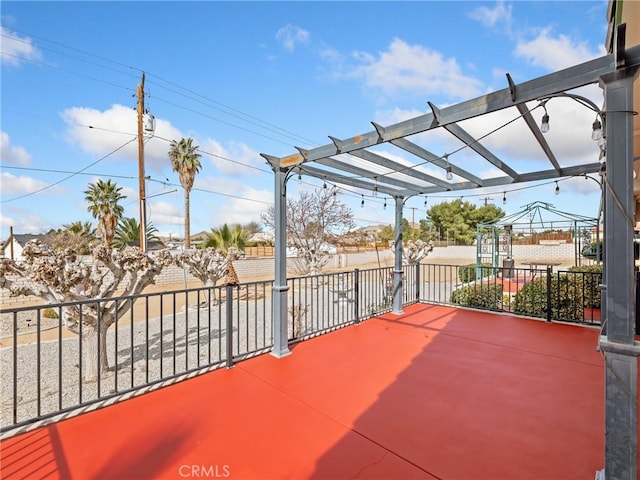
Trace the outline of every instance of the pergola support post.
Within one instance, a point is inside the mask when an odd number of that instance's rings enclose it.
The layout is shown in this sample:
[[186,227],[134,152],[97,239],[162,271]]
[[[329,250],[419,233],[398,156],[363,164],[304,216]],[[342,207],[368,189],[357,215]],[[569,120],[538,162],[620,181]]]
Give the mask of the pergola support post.
[[605,188],[605,224],[604,289],[606,332],[600,339],[600,350],[604,353],[605,367],[605,461],[604,478],[620,480],[638,480],[638,413],[637,400],[638,357],[640,353],[640,345],[634,341],[635,331],[635,286],[633,236],[634,203],[633,198],[633,82],[639,70],[635,68],[622,68],[601,77],[600,84],[605,94],[606,136],[606,175],[603,179]]
[[403,313],[402,305],[403,293],[403,217],[404,197],[395,197],[395,229],[394,258],[393,285],[393,300],[392,313],[399,315]]
[[286,253],[287,238],[286,233],[286,191],[287,171],[275,165],[274,170],[275,174],[274,223],[274,255],[275,259],[274,278],[274,284],[272,290],[273,316],[273,346],[271,354],[278,358],[291,354],[288,345],[288,295]]

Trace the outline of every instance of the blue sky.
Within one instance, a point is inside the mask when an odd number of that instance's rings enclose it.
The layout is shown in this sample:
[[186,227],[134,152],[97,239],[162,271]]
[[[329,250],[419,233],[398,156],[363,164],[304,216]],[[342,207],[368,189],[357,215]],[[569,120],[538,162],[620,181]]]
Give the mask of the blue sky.
[[[441,107],[506,87],[506,71],[519,83],[603,55],[607,1],[422,2],[1,2],[2,85],[0,238],[6,238],[12,225],[15,233],[39,233],[76,221],[92,220],[82,194],[90,182],[110,178],[123,187],[125,215],[138,218],[138,161],[136,136],[136,86],[145,71],[146,108],[156,117],[156,135],[145,144],[148,219],[162,234],[183,235],[184,193],[167,157],[170,140],[191,136],[201,148],[203,166],[191,194],[191,233],[230,223],[256,222],[273,201],[273,176],[260,152],[281,157],[295,152],[294,146],[309,148],[329,143],[328,134],[342,139],[372,130],[371,120],[386,125],[429,111],[427,100]],[[554,195],[555,183],[519,185],[506,189],[507,204],[501,203],[505,188],[462,192],[463,199],[482,205],[485,197],[511,214],[535,199],[551,203],[561,210],[596,216],[599,199],[598,184],[579,178],[559,181],[560,195]],[[549,131],[549,140],[561,161],[590,163],[598,159],[597,145],[589,139],[593,113],[573,102],[556,102],[554,110],[574,110],[579,120]],[[521,142],[516,129],[486,143],[507,163],[523,169],[538,156]],[[352,207],[359,226],[393,223],[393,209],[382,209],[382,198],[368,198],[367,208],[360,208],[360,191],[342,193],[341,199]],[[406,202],[405,218],[424,218],[424,197]],[[306,177],[304,183],[290,182],[289,195],[295,197],[299,189],[319,187],[323,182]],[[580,91],[600,105],[603,99],[599,87],[591,86]],[[446,149],[445,140],[436,137],[430,151]],[[428,205],[453,198],[429,196]]]

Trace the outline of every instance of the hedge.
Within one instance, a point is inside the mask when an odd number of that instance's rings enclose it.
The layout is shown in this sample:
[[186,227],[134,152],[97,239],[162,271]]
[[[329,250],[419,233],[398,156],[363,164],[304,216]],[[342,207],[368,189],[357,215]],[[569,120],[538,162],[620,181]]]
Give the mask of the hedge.
[[[478,266],[474,262],[474,264],[463,265],[458,268],[458,274],[459,278],[462,283],[466,283],[474,281],[477,277],[476,272]],[[488,263],[483,263],[480,265],[481,269],[481,278],[489,276],[493,274],[493,268],[492,264]]]
[[502,311],[503,307],[503,285],[500,283],[479,283],[462,287],[452,292],[451,297],[451,302],[463,306],[488,310]]

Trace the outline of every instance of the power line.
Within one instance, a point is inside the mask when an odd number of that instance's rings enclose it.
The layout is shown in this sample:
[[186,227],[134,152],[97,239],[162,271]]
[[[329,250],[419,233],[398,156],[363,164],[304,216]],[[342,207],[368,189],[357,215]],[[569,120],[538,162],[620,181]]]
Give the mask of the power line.
[[[314,142],[272,123],[263,120],[205,96],[185,87],[179,85],[152,73],[146,73],[158,80],[157,86],[183,97],[197,102],[202,105],[212,108],[251,124],[293,140],[300,140],[314,145]],[[247,132],[289,146],[294,146],[289,143],[263,134],[236,124],[207,114],[161,97],[154,97],[160,101]],[[144,70],[85,51],[26,32],[11,29],[11,31],[19,33],[95,58],[132,70],[139,72]],[[2,54],[27,62],[86,78],[130,91],[134,90],[129,87],[112,83],[75,71],[62,68],[43,62],[3,52]],[[134,76],[132,72],[125,72],[78,57],[61,52],[57,50],[33,43],[36,47],[92,65],[129,76]],[[32,43],[14,36],[4,34],[0,35],[25,44],[32,45]],[[189,95],[161,84],[161,82],[171,85],[191,94]]]
[[[242,162],[225,157],[220,155],[205,151],[200,147],[196,150],[207,155],[239,165],[265,173],[272,173],[271,171],[264,169]],[[154,135],[154,138],[157,138],[166,142],[170,143],[173,141],[166,138],[158,136],[159,135]]]
[[[56,183],[57,184],[76,175],[98,176],[102,177],[134,180],[138,180],[138,177],[99,173],[85,173],[82,171],[78,172],[59,170],[12,166],[2,166],[2,168],[11,169],[31,171],[36,171],[50,173],[69,173],[72,174]],[[232,198],[244,200],[270,205],[272,203],[245,197],[239,196],[217,191],[194,187],[192,191],[199,191]],[[147,176],[146,181],[159,183],[167,187],[182,187],[181,185],[164,180],[155,179]],[[41,191],[54,185],[54,184],[34,192],[31,192],[20,197],[4,200],[2,203],[11,201],[38,193]]]
[[21,61],[26,62],[45,67],[55,70],[61,71],[69,74],[74,75],[92,80],[100,83],[127,90],[132,91],[132,89],[128,87],[103,80],[99,78],[60,67],[43,62],[41,62],[31,59],[26,59],[22,57],[12,54],[6,52],[2,52],[2,56],[8,56],[16,58]]
[[48,189],[65,181],[73,177],[102,161],[134,141],[137,138],[133,138],[124,144],[118,147],[114,150],[78,171],[71,174],[66,177],[44,187],[29,193],[16,197],[0,201],[0,203],[6,203],[25,198],[36,194]]

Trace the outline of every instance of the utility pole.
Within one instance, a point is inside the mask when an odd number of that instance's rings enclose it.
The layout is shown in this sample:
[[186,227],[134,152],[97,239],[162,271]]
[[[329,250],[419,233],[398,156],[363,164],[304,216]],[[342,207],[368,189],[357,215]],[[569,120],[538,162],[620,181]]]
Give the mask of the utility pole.
[[411,240],[415,240],[415,213],[416,207],[410,207],[412,211],[412,215],[411,230]]
[[494,199],[491,197],[485,197],[481,200],[484,200],[484,206],[487,206],[489,201],[491,201]]
[[146,204],[145,181],[144,154],[143,120],[144,112],[144,89],[145,75],[143,71],[141,82],[137,86],[137,99],[138,135],[138,156],[139,178],[139,196],[140,218],[139,244],[142,251],[146,252],[147,248],[146,235]]

